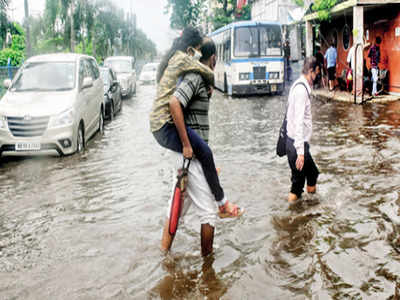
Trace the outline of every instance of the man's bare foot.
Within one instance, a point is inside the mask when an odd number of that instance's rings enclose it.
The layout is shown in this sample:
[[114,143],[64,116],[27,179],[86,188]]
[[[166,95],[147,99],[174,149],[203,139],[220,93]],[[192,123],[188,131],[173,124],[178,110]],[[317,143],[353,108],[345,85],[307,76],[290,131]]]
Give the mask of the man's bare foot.
[[293,204],[296,203],[299,198],[296,194],[290,193],[289,192],[288,199],[289,204]]
[[307,191],[308,193],[312,193],[312,194],[316,193],[316,186],[307,186]]
[[231,203],[228,201],[226,201],[225,205],[220,207],[219,206],[219,210],[218,214],[220,218],[236,218],[241,216],[244,212],[244,210],[236,205],[236,204]]

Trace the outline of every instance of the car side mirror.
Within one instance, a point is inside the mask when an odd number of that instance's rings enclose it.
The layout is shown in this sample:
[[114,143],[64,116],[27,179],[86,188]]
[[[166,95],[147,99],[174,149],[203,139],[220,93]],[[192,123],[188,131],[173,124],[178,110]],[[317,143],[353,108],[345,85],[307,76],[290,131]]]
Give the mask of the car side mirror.
[[3,82],[3,86],[8,89],[11,85],[11,80],[9,79],[5,79]]
[[85,77],[83,81],[82,88],[83,89],[88,88],[93,86],[93,79],[90,77]]
[[114,80],[112,83],[112,85],[113,87],[118,85],[119,83],[119,81],[118,80]]

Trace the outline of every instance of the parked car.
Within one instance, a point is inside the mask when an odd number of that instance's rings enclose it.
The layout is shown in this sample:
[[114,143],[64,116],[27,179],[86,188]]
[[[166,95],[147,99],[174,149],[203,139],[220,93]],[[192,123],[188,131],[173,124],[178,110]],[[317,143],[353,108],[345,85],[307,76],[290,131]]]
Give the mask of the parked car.
[[12,82],[8,79],[4,81],[4,86],[9,89],[0,101],[0,155],[60,154],[65,155],[80,152],[85,148],[86,141],[98,131],[103,132],[104,126],[104,101],[103,84],[97,63],[93,57],[77,54],[51,54],[32,57],[27,60],[17,73]]
[[134,57],[128,56],[112,56],[114,57],[109,57],[105,59],[104,64],[105,67],[110,67],[116,74],[121,86],[122,96],[130,96],[136,93],[136,80],[135,61]]
[[146,84],[150,83],[151,84],[155,84],[156,80],[156,76],[159,63],[149,63],[145,65],[144,65],[141,71],[139,78],[139,82],[142,84]]
[[116,113],[121,111],[122,107],[121,94],[121,88],[116,76],[112,69],[107,67],[100,68],[100,72],[104,85],[105,112],[105,117],[112,120]]

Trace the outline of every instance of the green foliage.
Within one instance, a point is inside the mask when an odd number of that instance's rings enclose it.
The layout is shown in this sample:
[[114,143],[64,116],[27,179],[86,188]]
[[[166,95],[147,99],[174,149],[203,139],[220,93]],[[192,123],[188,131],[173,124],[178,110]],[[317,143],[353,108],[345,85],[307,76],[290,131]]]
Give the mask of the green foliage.
[[0,10],[4,11],[7,8],[10,1],[8,0],[0,0]]
[[0,65],[3,66],[7,65],[8,61],[8,58],[11,58],[11,65],[16,66],[20,65],[25,58],[25,39],[24,32],[21,26],[17,24],[13,24],[11,32],[13,32],[12,37],[12,41],[11,46],[0,51]]
[[330,19],[331,14],[330,13],[331,9],[338,3],[338,0],[315,0],[313,6],[312,5],[312,10],[317,12],[319,19],[322,21]]
[[216,30],[228,24],[236,21],[247,20],[251,20],[251,6],[247,5],[243,6],[241,10],[237,8],[237,0],[218,0],[219,3],[222,4],[222,7],[214,9],[214,13],[210,20],[213,26],[213,30]]
[[14,66],[19,66],[25,58],[24,53],[20,51],[15,50],[10,48],[6,48],[0,51],[0,65],[2,66],[6,66],[8,62],[8,58],[11,58],[11,65]]
[[293,2],[297,5],[301,7],[304,7],[304,0],[293,0]]
[[65,52],[69,52],[71,45],[71,12],[70,8],[73,1],[75,9],[73,14],[74,28],[75,52],[93,55],[99,61],[108,56],[115,55],[131,55],[135,56],[139,59],[146,56],[156,56],[157,51],[154,43],[148,39],[144,33],[136,28],[136,20],[134,15],[126,15],[124,11],[116,7],[111,0],[47,0],[43,16],[35,17],[30,17],[31,37],[32,48],[35,55],[44,53]]
[[200,21],[199,17],[201,14],[206,0],[168,0],[166,8],[166,13],[171,12],[170,20],[171,28],[178,29],[182,29],[190,25],[194,26],[198,25],[199,21]]
[[43,40],[43,39],[38,40],[38,41],[35,46],[34,50],[34,54],[36,55],[41,54],[52,53],[59,52],[63,52],[65,51],[63,47],[64,41],[63,37],[59,36],[59,37],[52,38]]

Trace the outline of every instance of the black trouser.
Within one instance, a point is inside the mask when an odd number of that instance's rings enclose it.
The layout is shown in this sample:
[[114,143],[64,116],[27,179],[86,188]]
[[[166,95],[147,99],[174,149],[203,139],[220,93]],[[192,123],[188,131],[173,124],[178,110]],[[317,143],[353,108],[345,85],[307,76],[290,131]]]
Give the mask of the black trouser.
[[291,189],[291,193],[296,194],[300,199],[304,186],[306,178],[307,180],[307,186],[315,186],[317,182],[319,171],[317,167],[314,162],[309,149],[310,148],[309,143],[305,142],[304,159],[304,165],[301,171],[297,170],[296,166],[297,154],[296,150],[294,146],[294,140],[288,137],[286,143],[286,149],[289,165],[291,169],[292,174],[291,179],[292,184]]

